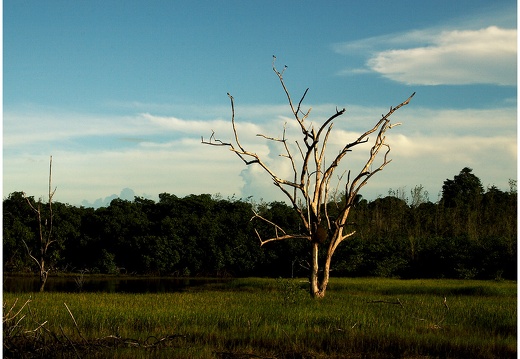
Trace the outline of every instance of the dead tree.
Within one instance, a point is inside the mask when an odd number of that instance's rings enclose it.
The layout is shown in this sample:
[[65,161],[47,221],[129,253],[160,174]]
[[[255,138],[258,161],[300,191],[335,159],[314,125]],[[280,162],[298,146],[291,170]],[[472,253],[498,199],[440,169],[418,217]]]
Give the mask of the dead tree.
[[[297,105],[292,99],[283,78],[286,67],[280,72],[275,67],[275,56],[272,67],[279,80],[288,100],[289,107],[303,137],[302,142],[295,141],[295,146],[288,142],[285,126],[281,139],[261,134],[256,135],[266,140],[278,143],[284,152],[280,155],[287,160],[292,169],[292,178],[288,179],[280,178],[259,155],[244,148],[239,138],[235,121],[234,98],[228,93],[231,103],[231,122],[235,142],[225,142],[216,138],[214,131],[208,140],[201,139],[203,144],[228,147],[234,153],[247,165],[257,164],[270,176],[274,183],[286,196],[299,216],[304,228],[304,233],[287,233],[284,229],[255,212],[252,218],[264,221],[274,229],[275,236],[263,239],[257,231],[261,246],[270,242],[291,239],[306,239],[311,243],[312,251],[310,282],[310,292],[313,297],[320,298],[324,297],[328,283],[332,256],[340,243],[351,236],[356,232],[347,230],[347,220],[350,210],[356,202],[359,191],[374,175],[382,170],[391,161],[388,157],[391,148],[386,142],[385,132],[400,123],[390,124],[390,116],[396,111],[409,103],[415,92],[407,99],[395,107],[391,107],[372,127],[351,142],[346,144],[333,156],[331,162],[326,162],[325,157],[327,143],[333,127],[334,120],[346,113],[346,109],[337,110],[318,127],[307,121],[312,108],[304,112],[301,107],[308,90],[304,92]],[[331,189],[335,172],[345,156],[357,146],[368,143],[371,135],[375,136],[367,159],[360,171],[354,176],[349,170],[340,176],[336,187]],[[327,204],[331,202],[339,186],[344,186],[344,201],[336,201],[338,210],[334,218],[328,214]],[[320,246],[326,246],[326,255],[320,268],[318,255]],[[320,269],[324,274],[319,277]]]
[[39,254],[33,255],[26,242],[24,240],[23,242],[27,250],[29,257],[36,263],[39,270],[39,280],[40,286],[39,291],[43,293],[50,269],[46,268],[46,262],[50,245],[56,241],[53,238],[53,223],[52,200],[56,189],[52,190],[52,156],[50,157],[49,176],[48,201],[48,212],[45,219],[42,213],[42,202],[41,198],[34,205],[23,192],[24,197],[36,216],[38,227],[38,236],[37,241]]

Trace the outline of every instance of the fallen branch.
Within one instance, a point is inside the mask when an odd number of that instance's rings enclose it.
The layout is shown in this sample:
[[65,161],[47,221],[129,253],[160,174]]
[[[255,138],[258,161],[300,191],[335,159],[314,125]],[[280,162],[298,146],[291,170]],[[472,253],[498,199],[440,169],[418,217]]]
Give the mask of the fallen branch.
[[388,304],[399,305],[404,308],[404,307],[402,303],[398,298],[397,301],[393,302],[392,301],[378,300],[369,301],[366,303],[384,303]]
[[[128,338],[112,335],[100,338],[85,338],[72,312],[65,302],[64,305],[68,312],[81,339],[66,333],[60,324],[61,335],[47,328],[48,321],[37,321],[29,306],[31,299],[27,300],[18,310],[15,305],[19,302],[17,298],[10,307],[5,301],[3,305],[4,310],[3,321],[3,351],[4,357],[30,358],[54,357],[58,351],[62,357],[91,357],[91,352],[96,352],[108,348],[129,347],[147,349],[167,346],[178,338],[187,338],[181,334],[171,334],[163,337],[149,336],[144,340]],[[36,327],[32,330],[32,323],[36,323]],[[25,308],[29,315],[23,312]]]
[[[445,308],[445,312],[443,316],[438,320],[422,318],[420,317],[408,314],[407,316],[415,320],[427,323],[427,327],[430,329],[444,329],[440,325],[446,318],[447,314],[450,309],[447,303],[447,299],[445,296],[443,299],[443,305]],[[403,304],[398,298],[396,301],[378,300],[367,301],[367,303],[382,303],[387,304],[398,305],[404,308]]]

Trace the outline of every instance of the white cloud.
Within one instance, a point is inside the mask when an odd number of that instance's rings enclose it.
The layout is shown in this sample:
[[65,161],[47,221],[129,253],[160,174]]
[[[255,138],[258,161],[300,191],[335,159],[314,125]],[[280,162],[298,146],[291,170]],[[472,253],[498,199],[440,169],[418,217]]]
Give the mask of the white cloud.
[[435,40],[436,37],[439,30],[429,29],[424,30],[413,30],[406,32],[381,35],[342,43],[337,43],[332,45],[333,50],[338,53],[345,55],[355,54],[357,53],[368,54],[380,51],[381,48],[408,48],[416,46],[424,45]]
[[399,134],[393,138],[393,144],[394,152],[398,153],[400,157],[410,159],[419,159],[435,156],[441,163],[453,163],[476,162],[486,158],[492,161],[498,161],[506,159],[512,162],[516,159],[517,149],[516,138],[509,136],[480,137],[475,135],[463,136],[455,136],[429,137],[424,135],[411,137]]
[[37,110],[25,112],[4,112],[3,117],[3,148],[38,146],[44,143],[58,142],[88,136],[106,136],[115,135],[124,137],[138,134],[143,135],[155,132],[141,116],[101,116],[88,114],[61,112],[41,112]]
[[[337,44],[334,49],[340,53],[347,53],[356,49],[371,50],[367,64],[369,69],[389,79],[406,84],[427,85],[453,85],[476,84],[516,85],[517,41],[517,30],[491,26],[486,28],[475,30],[453,30],[441,31],[436,29],[381,36],[344,44]],[[362,69],[343,69],[340,74],[352,74],[363,73]]]
[[[243,182],[238,175],[243,166],[226,150],[219,151],[209,146],[202,146],[199,141],[183,141],[169,148],[150,148],[141,146],[133,148],[82,152],[62,150],[53,152],[53,182],[57,187],[55,200],[79,205],[84,199],[91,202],[98,198],[120,192],[124,187],[132,188],[137,195],[150,194],[157,195],[164,192],[180,195],[207,193],[239,193]],[[33,154],[4,158],[4,196],[14,191],[24,191],[31,195],[45,198],[47,182],[49,156],[41,154]],[[231,177],[229,173],[236,173]]]
[[355,68],[351,69],[347,68],[349,69],[344,69],[340,70],[337,74],[341,76],[359,75],[364,74],[372,73],[372,70],[365,68]]
[[229,126],[228,121],[218,119],[209,121],[197,120],[191,120],[181,119],[174,117],[155,116],[145,112],[142,117],[149,121],[151,125],[155,126],[159,129],[192,134],[195,133],[199,134],[207,132],[209,128],[216,129],[221,129]]
[[[204,146],[200,142],[200,135],[209,135],[213,126],[222,140],[232,140],[230,122],[217,118],[209,121],[180,119],[176,117],[142,116],[100,118],[89,115],[72,116],[56,114],[19,114],[7,113],[4,119],[4,196],[14,191],[22,190],[36,197],[45,197],[47,189],[49,155],[53,155],[53,182],[58,188],[55,200],[79,205],[85,200],[91,203],[129,187],[139,196],[168,192],[180,196],[203,193],[233,195],[244,198],[250,195],[270,201],[283,199],[279,191],[257,165],[247,166],[225,147]],[[441,189],[443,180],[455,176],[463,167],[470,166],[485,185],[494,183],[500,188],[507,189],[507,179],[516,177],[516,107],[494,109],[440,110],[407,106],[393,114],[393,121],[404,123],[388,132],[387,141],[392,147],[390,157],[394,160],[363,189],[364,198],[374,198],[378,195],[386,195],[389,188],[412,187],[421,183],[432,195]],[[250,112],[246,105],[241,110],[251,115],[248,119],[239,121],[243,147],[260,155],[281,177],[292,179],[292,173],[288,160],[278,156],[283,152],[283,147],[255,135],[259,133],[281,138],[283,126],[287,120],[287,137],[296,154],[294,140],[301,140],[301,132],[291,117],[285,117],[288,111],[267,113],[259,109],[266,106],[255,106]],[[346,142],[350,142],[375,123],[387,109],[349,106],[345,115],[336,120],[328,147],[327,159],[331,159]],[[370,146],[367,144],[348,154],[336,172],[339,176],[346,168],[356,171],[366,158]],[[321,104],[313,107],[310,120],[318,125],[335,112],[335,105]],[[45,119],[46,125],[33,131],[28,122],[20,126],[15,119]],[[142,139],[137,141],[109,141],[100,145],[104,136]],[[47,125],[56,128],[66,129],[56,136],[49,129],[45,136],[40,136]],[[40,140],[35,146],[29,142],[36,138]],[[85,142],[82,146],[74,145],[79,141]],[[74,122],[81,130],[75,129]]]
[[388,50],[377,54],[368,61],[368,66],[375,71],[390,79],[408,84],[430,85],[449,84],[481,84],[516,85],[516,29],[500,29],[494,26],[477,31],[452,31],[440,33],[437,38],[433,40],[431,45],[427,46],[408,49]]

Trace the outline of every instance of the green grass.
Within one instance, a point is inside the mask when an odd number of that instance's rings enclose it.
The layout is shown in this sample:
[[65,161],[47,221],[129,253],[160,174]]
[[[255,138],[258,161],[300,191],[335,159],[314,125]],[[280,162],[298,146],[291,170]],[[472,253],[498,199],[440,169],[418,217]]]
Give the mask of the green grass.
[[[28,339],[52,342],[59,340],[63,343],[60,357],[77,357],[74,350],[92,357],[143,358],[148,357],[179,358],[212,358],[219,357],[244,358],[253,355],[281,358],[287,357],[348,358],[368,357],[441,358],[516,358],[517,312],[517,288],[514,282],[457,281],[453,280],[399,280],[370,278],[332,279],[326,298],[319,301],[310,299],[306,293],[307,285],[304,280],[282,280],[247,278],[181,293],[153,294],[59,293],[32,293],[30,302],[19,315],[27,314],[13,335],[14,348],[26,346],[20,339],[28,337],[22,332],[36,329],[40,323],[48,322]],[[16,299],[18,309],[30,295],[4,293],[4,317]],[[9,343],[4,322],[4,346]],[[65,302],[73,316],[68,313]]]

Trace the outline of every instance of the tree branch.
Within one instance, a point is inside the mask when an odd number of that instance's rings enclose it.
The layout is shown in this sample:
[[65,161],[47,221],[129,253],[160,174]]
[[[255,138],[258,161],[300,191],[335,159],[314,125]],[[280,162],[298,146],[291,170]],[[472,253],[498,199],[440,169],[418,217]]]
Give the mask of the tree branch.
[[260,246],[270,242],[283,240],[290,239],[306,239],[310,240],[310,235],[294,234],[287,234],[283,228],[271,221],[262,216],[253,210],[254,216],[249,220],[252,221],[258,218],[273,227],[275,231],[275,237],[273,237],[263,240],[256,228],[255,231],[260,242]]
[[[286,124],[284,124],[282,139],[258,133],[257,136],[283,145],[284,151],[279,156],[289,160],[292,168],[291,180],[282,179],[255,153],[247,151],[240,142],[235,120],[234,99],[228,94],[231,101],[231,118],[234,142],[230,143],[216,139],[213,131],[208,141],[201,139],[203,144],[227,147],[239,157],[246,165],[257,163],[270,175],[274,183],[286,196],[299,216],[305,228],[305,234],[288,234],[283,228],[254,211],[254,215],[250,220],[259,219],[275,230],[273,236],[264,240],[255,228],[261,246],[273,241],[301,238],[313,241],[312,254],[311,293],[316,296],[323,296],[328,280],[331,258],[338,245],[347,238],[355,234],[355,230],[345,234],[349,212],[355,202],[359,191],[375,173],[379,172],[392,160],[388,158],[390,147],[386,142],[385,134],[387,130],[399,125],[400,123],[391,124],[389,118],[397,110],[409,103],[415,92],[396,107],[390,107],[389,111],[370,128],[353,141],[343,146],[330,163],[326,162],[327,143],[333,128],[334,121],[345,113],[346,109],[337,110],[317,128],[305,122],[311,111],[311,107],[307,112],[300,110],[308,92],[307,88],[295,107],[283,77],[287,65],[279,72],[275,65],[276,57],[273,56],[272,68],[278,78],[286,96],[289,106],[303,136],[303,144],[297,141],[295,143],[301,157],[296,159],[292,153],[286,137]],[[330,218],[328,208],[331,181],[336,169],[347,154],[355,147],[369,142],[369,135],[377,134],[366,161],[357,175],[351,180],[351,174],[349,169],[345,186],[345,202],[340,206],[337,201],[338,213],[335,219]],[[317,286],[318,268],[318,246],[326,240],[329,240],[327,255],[324,266],[324,274],[321,284]],[[376,158],[379,162],[382,156],[382,162],[373,170]],[[338,189],[343,177],[342,174],[338,181]]]
[[22,240],[22,241],[24,244],[26,248],[28,254],[31,259],[35,261],[38,266],[39,269],[40,267],[40,263],[37,258],[36,258],[32,255],[32,251],[29,248],[26,242],[24,241],[26,240]]

